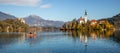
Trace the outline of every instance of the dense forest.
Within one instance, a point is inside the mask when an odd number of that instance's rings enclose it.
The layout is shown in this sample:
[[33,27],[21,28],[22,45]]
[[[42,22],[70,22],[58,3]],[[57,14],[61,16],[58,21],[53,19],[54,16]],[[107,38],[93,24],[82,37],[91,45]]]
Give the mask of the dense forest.
[[100,19],[103,20],[108,20],[117,30],[120,29],[120,13],[110,18]]
[[0,32],[22,32],[26,31],[26,30],[28,26],[28,25],[24,23],[17,19],[7,19],[5,20],[1,20],[0,23]]

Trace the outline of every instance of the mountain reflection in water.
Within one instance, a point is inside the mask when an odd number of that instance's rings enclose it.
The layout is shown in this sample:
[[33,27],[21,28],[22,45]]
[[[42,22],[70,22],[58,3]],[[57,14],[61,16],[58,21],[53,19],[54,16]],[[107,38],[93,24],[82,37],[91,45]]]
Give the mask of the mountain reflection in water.
[[0,33],[0,52],[3,53],[120,53],[120,34],[119,36],[120,32],[120,31],[114,31],[110,30],[112,31],[60,31],[44,32],[37,32],[37,33],[36,37],[32,38],[27,37],[26,33]]

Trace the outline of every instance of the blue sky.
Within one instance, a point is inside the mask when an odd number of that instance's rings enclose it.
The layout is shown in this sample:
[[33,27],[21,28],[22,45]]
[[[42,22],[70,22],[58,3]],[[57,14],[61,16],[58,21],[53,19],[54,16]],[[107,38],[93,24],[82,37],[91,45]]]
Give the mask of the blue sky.
[[13,15],[17,16],[15,17],[21,17],[19,18],[25,17],[29,15],[37,15],[43,18],[44,19],[51,20],[66,21],[70,21],[75,18],[77,19],[81,17],[82,16],[84,16],[84,11],[86,10],[88,13],[88,18],[89,20],[94,19],[99,19],[109,17],[111,17],[119,13],[120,13],[120,0],[19,0],[21,1],[17,0],[0,0],[0,11]]

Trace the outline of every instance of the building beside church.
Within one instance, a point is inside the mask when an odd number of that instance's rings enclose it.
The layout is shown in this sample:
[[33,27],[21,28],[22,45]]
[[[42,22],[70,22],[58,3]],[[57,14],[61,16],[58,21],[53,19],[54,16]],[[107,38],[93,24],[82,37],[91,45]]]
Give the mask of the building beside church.
[[91,22],[90,25],[94,25],[97,24],[97,20],[94,19],[89,22]]
[[81,17],[78,19],[78,23],[83,24],[85,23],[84,18]]

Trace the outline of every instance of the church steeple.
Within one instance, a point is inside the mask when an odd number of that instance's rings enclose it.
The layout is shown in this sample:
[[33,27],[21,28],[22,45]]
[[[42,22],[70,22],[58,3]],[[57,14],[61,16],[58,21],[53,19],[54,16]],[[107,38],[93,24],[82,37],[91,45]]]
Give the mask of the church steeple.
[[85,16],[84,14],[85,23],[87,23],[87,20],[88,16],[86,10],[85,11]]
[[85,11],[85,15],[87,15],[86,9]]

